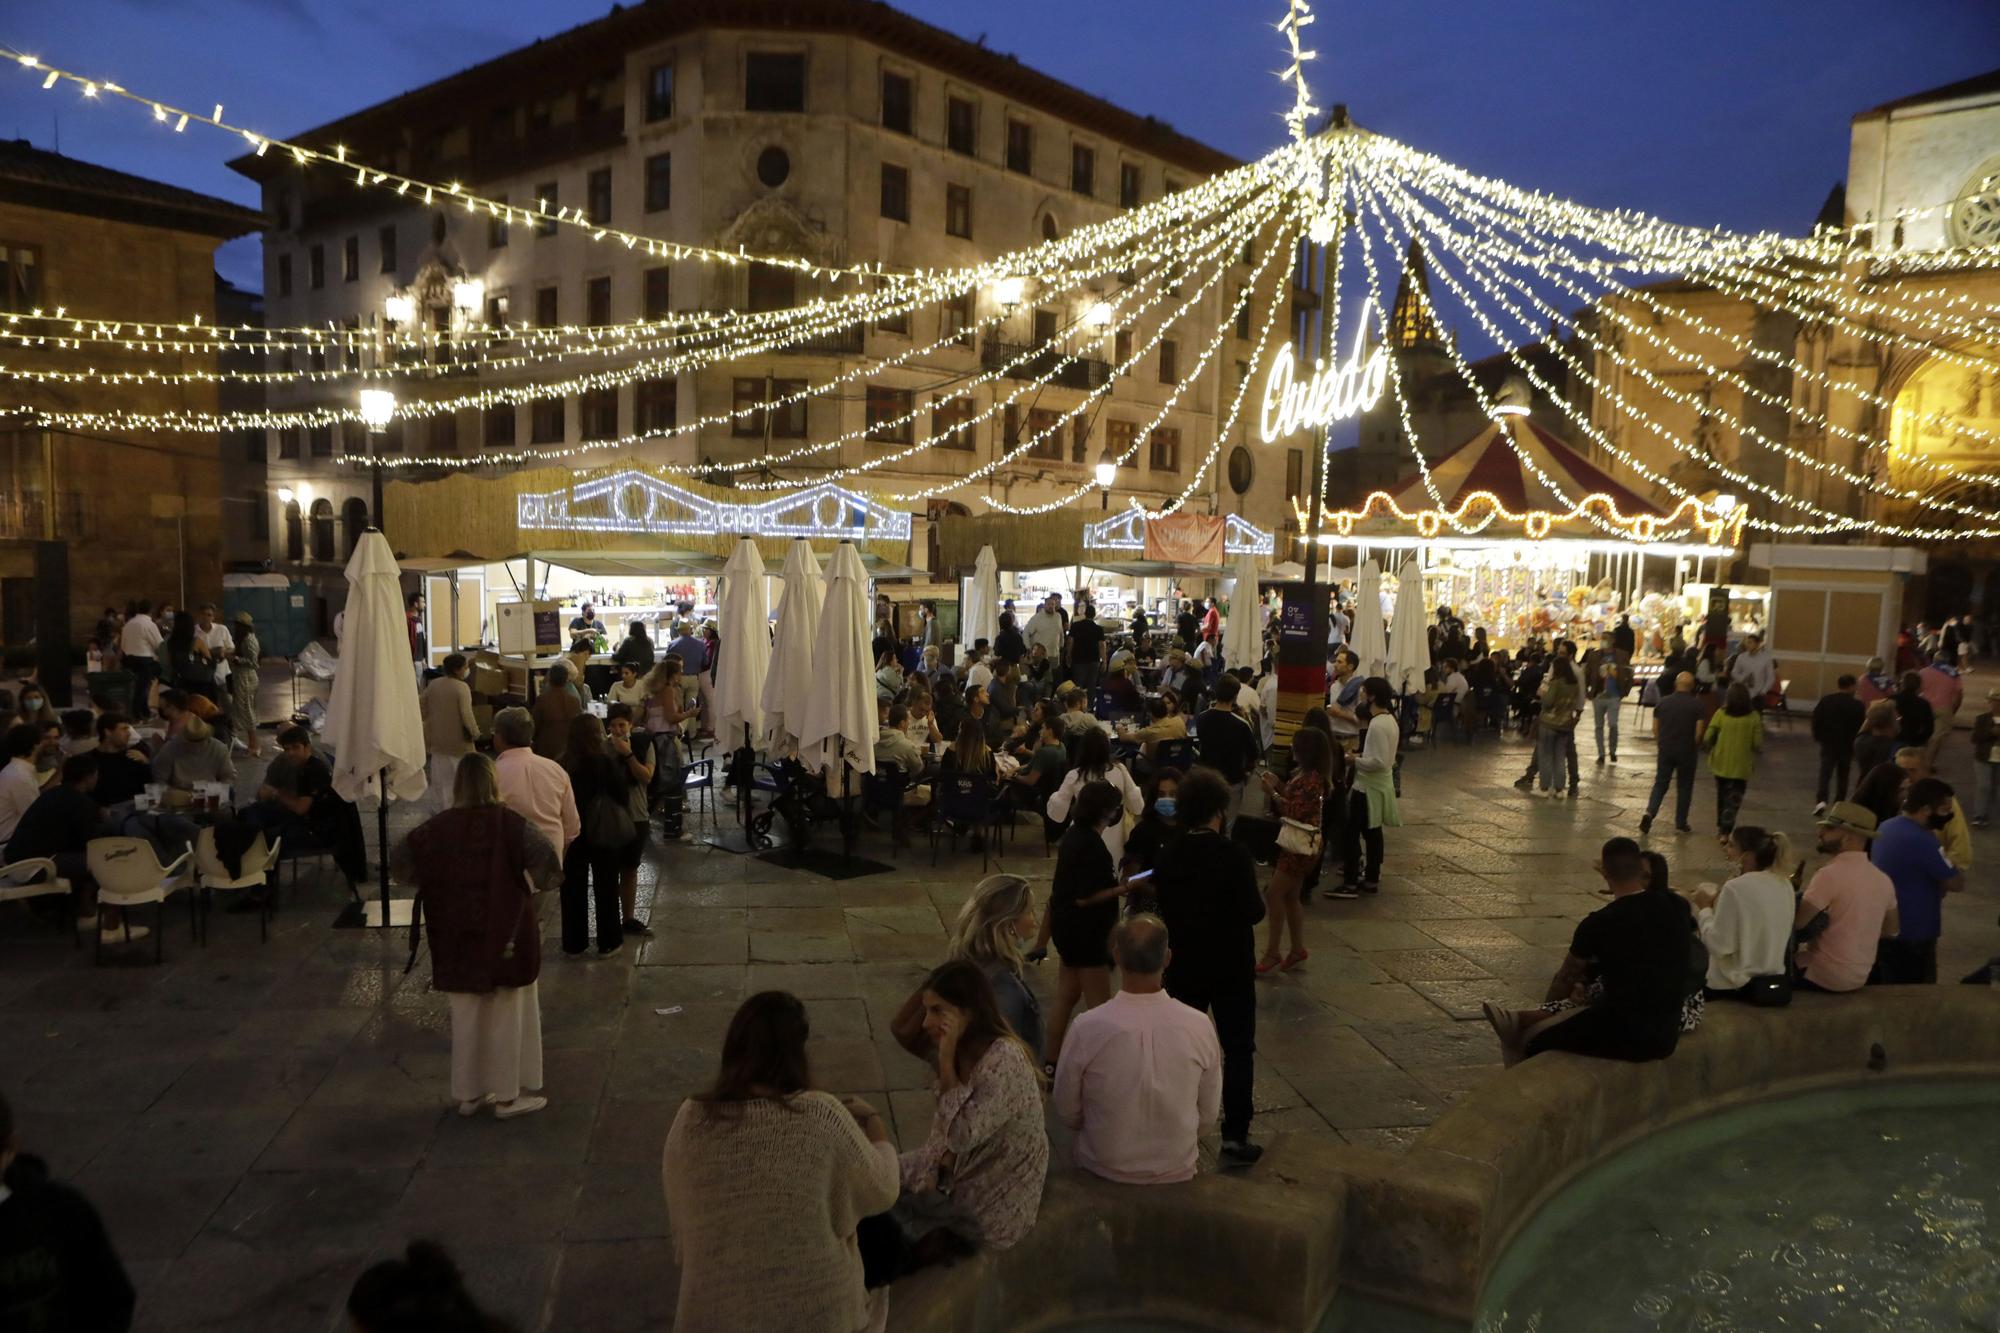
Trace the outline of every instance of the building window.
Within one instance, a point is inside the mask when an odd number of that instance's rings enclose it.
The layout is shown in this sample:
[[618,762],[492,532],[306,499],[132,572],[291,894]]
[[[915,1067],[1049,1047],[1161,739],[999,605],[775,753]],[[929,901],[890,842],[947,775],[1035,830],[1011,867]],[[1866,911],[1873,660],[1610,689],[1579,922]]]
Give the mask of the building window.
[[1034,441],[1025,456],[1053,461],[1062,461],[1064,454],[1062,435],[1060,426],[1062,414],[1054,409],[1031,409],[1026,416],[1029,435]]
[[511,404],[499,404],[485,409],[483,413],[483,439],[486,447],[512,447],[516,441],[516,407]]
[[1171,385],[1178,383],[1177,350],[1177,342],[1172,339],[1162,339],[1159,344],[1159,383]]
[[674,104],[674,67],[670,62],[651,67],[647,75],[644,118],[649,124],[670,118],[673,114]]
[[1234,322],[1234,330],[1236,338],[1248,340],[1251,336],[1252,304],[1247,293],[1239,290],[1238,297],[1239,304],[1236,310]]
[[947,235],[969,239],[972,235],[972,192],[968,186],[948,184],[946,188],[945,231]]
[[1071,421],[1071,463],[1082,464],[1087,460],[1090,430],[1090,423],[1088,415],[1080,414]]
[[908,309],[884,315],[878,321],[876,327],[879,332],[906,337],[910,336],[910,318]]
[[489,215],[487,222],[487,243],[490,249],[506,248],[509,236],[507,201],[505,194],[495,196],[495,202],[502,206],[500,211]]
[[806,57],[801,53],[751,52],[745,56],[745,110],[756,112],[802,112],[805,108],[805,87]]
[[1008,170],[1023,174],[1032,174],[1034,142],[1033,129],[1029,122],[1009,117],[1006,128],[1006,147],[1005,164]]
[[601,226],[609,224],[612,217],[612,168],[603,167],[591,171],[587,177],[587,215],[591,223]]
[[429,452],[436,456],[455,455],[458,451],[458,427],[456,413],[447,411],[429,418],[426,430],[426,442]]
[[677,379],[669,377],[664,379],[643,381],[635,385],[635,430],[641,434],[664,434],[672,431],[677,424]]
[[1074,192],[1087,197],[1094,194],[1095,178],[1095,153],[1093,148],[1082,144],[1072,144],[1072,174],[1071,187]]
[[343,281],[349,282],[358,281],[360,269],[359,247],[358,236],[351,235],[344,239],[342,250],[342,269]]
[[1057,341],[1059,325],[1057,312],[1051,309],[1037,309],[1033,312],[1032,327],[1032,340],[1036,347],[1047,347]]
[[976,155],[976,142],[977,112],[976,103],[971,99],[949,96],[946,103],[946,136],[947,146],[951,151],[969,156]]
[[510,298],[507,293],[489,294],[486,301],[485,322],[493,330],[506,330],[510,324]]
[[308,251],[309,287],[313,290],[323,289],[325,282],[325,266],[324,247],[320,244],[313,244]]
[[335,520],[331,502],[325,498],[313,500],[310,511],[310,533],[313,559],[319,561],[331,561],[335,559]]
[[1149,461],[1150,468],[1155,471],[1178,472],[1179,466],[1180,432],[1177,428],[1160,427],[1153,430],[1150,436]]
[[264,431],[260,429],[245,429],[237,433],[243,460],[255,464],[267,462],[267,444]]
[[1018,446],[1020,438],[1020,410],[1017,403],[1006,403],[1002,412],[1002,449],[1009,452]]
[[968,293],[955,300],[949,300],[940,306],[940,339],[950,339],[956,336],[957,345],[969,348],[974,343],[971,328],[973,323],[972,296]]
[[0,310],[12,313],[26,313],[41,306],[43,288],[40,246],[0,242]]
[[304,561],[304,526],[301,508],[296,500],[286,502],[284,511],[286,558],[294,563]]
[[907,223],[909,219],[909,177],[907,168],[886,163],[881,166],[880,199],[880,213],[883,218]]
[[750,312],[765,312],[791,308],[796,305],[796,271],[790,268],[753,262],[749,267],[747,283],[747,302]]
[[553,284],[535,289],[535,323],[537,327],[548,328],[556,326],[559,321],[558,287]]
[[300,455],[300,433],[297,427],[289,427],[278,431],[278,457],[282,460],[297,460]]
[[293,284],[291,255],[278,255],[276,262],[276,278],[277,294],[281,297],[287,297],[292,294]]
[[616,439],[618,435],[619,391],[616,386],[609,386],[579,394],[580,439],[584,441],[600,441]]
[[975,449],[976,445],[974,419],[976,412],[975,400],[968,396],[934,400],[931,432],[938,447],[967,451]]
[[1122,372],[1129,371],[1129,363],[1132,358],[1133,345],[1132,332],[1127,329],[1118,329],[1114,335],[1114,365]]
[[1136,462],[1136,451],[1137,425],[1130,421],[1106,419],[1106,449],[1121,466],[1133,466]]
[[1142,191],[1142,172],[1139,165],[1131,163],[1120,163],[1120,206],[1129,209],[1140,206]]
[[912,438],[913,395],[911,391],[872,383],[866,389],[866,415],[867,437],[871,441],[896,444],[909,444]]
[[557,229],[554,216],[559,207],[558,182],[545,182],[536,186],[535,193],[538,208],[544,216],[538,218],[535,228],[535,236],[542,237],[554,235]]
[[397,234],[394,225],[383,225],[378,230],[378,247],[380,251],[380,272],[392,274],[397,270]]
[[531,404],[531,427],[530,442],[535,444],[563,442],[566,434],[566,399],[561,397],[534,400]]
[[645,269],[642,281],[643,317],[648,320],[660,320],[668,317],[671,312],[670,289],[670,268],[664,265]]
[[885,71],[881,77],[881,123],[885,129],[905,134],[912,134],[913,82],[909,76]]
[[343,455],[349,457],[364,457],[369,453],[366,429],[360,422],[344,422],[341,427],[340,448]]
[[330,425],[319,425],[308,428],[308,441],[310,455],[314,458],[329,458],[333,456],[333,433]]
[[791,166],[788,153],[780,147],[772,146],[762,150],[756,161],[755,171],[759,181],[768,188],[775,189],[783,185],[789,177]]
[[595,326],[609,325],[612,321],[612,284],[609,276],[599,276],[588,279],[586,283],[586,323]]
[[667,210],[671,203],[671,153],[662,153],[648,156],[645,161],[644,196],[644,210],[649,213]]
[[244,499],[248,507],[248,536],[253,541],[269,541],[270,532],[268,503],[264,493],[259,490],[251,490],[244,493]]
[[1172,195],[1180,192],[1187,187],[1183,183],[1172,177],[1163,177],[1163,194]]
[[[803,395],[807,381],[792,379],[736,378],[733,385],[733,411],[732,436],[762,438],[766,432],[766,417],[770,418],[770,437],[781,439],[805,438],[806,432],[806,405]],[[773,408],[762,406],[768,402],[779,404]]]

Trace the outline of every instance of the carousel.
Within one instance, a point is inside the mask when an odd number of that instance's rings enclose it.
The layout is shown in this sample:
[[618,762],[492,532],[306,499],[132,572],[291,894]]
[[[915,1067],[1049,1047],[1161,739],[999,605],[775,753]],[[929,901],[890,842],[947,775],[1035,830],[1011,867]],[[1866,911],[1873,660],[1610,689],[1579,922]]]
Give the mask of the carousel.
[[1689,497],[1665,511],[1535,421],[1521,394],[1503,394],[1490,423],[1470,439],[1387,490],[1374,491],[1354,507],[1330,509],[1323,517],[1321,541],[1337,564],[1357,566],[1373,559],[1399,578],[1420,570],[1426,607],[1450,605],[1468,626],[1483,625],[1496,646],[1556,635],[1593,636],[1627,614],[1644,641],[1663,640],[1687,617],[1684,589],[1701,582],[1704,569],[1718,570],[1738,552],[1745,513],[1733,496]]

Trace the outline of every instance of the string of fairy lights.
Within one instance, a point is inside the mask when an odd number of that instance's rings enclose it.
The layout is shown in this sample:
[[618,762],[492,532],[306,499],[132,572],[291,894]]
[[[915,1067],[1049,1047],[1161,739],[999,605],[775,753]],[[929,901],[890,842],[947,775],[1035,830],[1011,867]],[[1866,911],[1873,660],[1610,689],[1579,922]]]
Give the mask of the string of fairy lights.
[[[1626,355],[1585,328],[1578,328],[1575,335],[1599,356],[1644,382],[1653,392],[1700,415],[1706,413],[1728,420],[1745,437],[1805,467],[1833,476],[1847,484],[1895,498],[1983,520],[1993,511],[1895,485],[1883,476],[1852,471],[1835,461],[1793,446],[1767,433],[1753,422],[1691,392],[1676,388],[1642,359]],[[1483,246],[1453,228],[1433,211],[1424,208],[1394,181],[1380,182],[1396,201],[1390,208],[1406,223],[1420,225],[1428,242],[1470,266],[1470,255],[1480,256],[1480,268],[1495,282],[1523,293],[1545,318],[1561,320],[1560,312],[1543,300],[1526,283],[1509,273]],[[1844,437],[1859,438],[1861,433],[1835,426],[1794,399],[1766,391],[1724,367],[1705,365],[1711,379],[1736,387],[1752,399],[1793,413],[1809,424]],[[1694,352],[1646,323],[1630,319],[1619,311],[1615,302],[1601,302],[1593,307],[1633,336],[1661,349],[1670,364],[1700,363]],[[1570,294],[1588,299],[1594,295],[1579,284],[1545,272],[1552,283]],[[1615,288],[1619,295],[1633,294],[1621,285]]]
[[[0,363],[0,382],[111,390],[164,385],[261,384],[307,396],[332,385],[428,386],[472,376],[474,387],[396,400],[394,417],[416,420],[600,393],[760,357],[792,355],[829,336],[863,349],[871,327],[935,315],[940,336],[878,357],[853,350],[797,386],[627,436],[466,453],[349,457],[385,468],[451,469],[582,460],[759,421],[895,370],[939,377],[905,405],[736,466],[741,489],[794,492],[806,483],[779,470],[811,469],[813,485],[905,472],[931,452],[1058,386],[1065,392],[986,460],[878,497],[906,505],[968,490],[995,512],[1035,516],[1079,503],[1100,485],[1057,483],[1053,499],[1025,505],[991,492],[991,481],[1080,435],[1138,363],[1212,318],[1158,402],[1119,400],[1145,418],[1105,460],[1126,468],[1204,379],[1241,318],[1257,325],[1234,390],[1179,492],[1141,517],[1172,514],[1195,496],[1236,431],[1290,301],[1265,275],[1303,240],[1338,250],[1354,236],[1366,281],[1359,319],[1386,340],[1392,325],[1374,240],[1392,257],[1412,243],[1464,313],[1586,441],[1676,502],[1666,517],[1624,514],[1607,495],[1571,496],[1514,435],[1509,416],[1452,338],[1441,342],[1455,372],[1521,464],[1567,511],[1519,515],[1485,492],[1447,505],[1428,464],[1408,389],[1392,355],[1385,382],[1432,508],[1410,512],[1380,491],[1333,522],[1391,514],[1429,536],[1524,520],[1533,537],[1571,520],[1639,545],[1697,530],[1734,541],[1745,527],[1784,536],[1859,532],[1921,540],[2000,536],[1992,507],[1936,487],[2000,486],[2000,477],[1892,447],[1888,423],[1947,424],[1976,444],[2000,444],[2000,433],[1936,410],[1911,414],[1854,372],[1730,330],[1652,285],[1670,277],[1884,350],[1983,373],[1996,366],[2000,313],[1973,293],[1917,291],[1869,278],[1953,274],[2000,263],[2000,246],[1880,250],[1883,232],[2000,191],[1994,179],[1969,195],[1802,237],[1682,225],[1632,210],[1598,208],[1480,175],[1385,137],[1345,126],[1313,134],[1309,0],[1285,0],[1288,143],[1263,158],[1057,239],[963,266],[909,269],[734,251],[621,230],[573,205],[519,204],[364,163],[344,145],[312,146],[171,103],[0,45],[0,58],[52,91],[67,84],[87,101],[136,105],[171,135],[199,126],[402,201],[517,225],[562,229],[645,257],[730,271],[764,264],[837,290],[778,310],[681,310],[621,324],[489,325],[472,295],[454,292],[448,329],[372,313],[365,324],[266,327],[37,310],[0,315],[0,346],[27,354],[105,352],[107,365]],[[193,432],[314,429],[367,421],[358,405],[299,402],[247,411],[0,404],[0,415],[68,431]],[[1951,516],[1949,525],[1893,521],[1787,491],[1719,457],[1662,418],[1688,412],[1818,478],[1891,505]],[[1030,295],[1072,313],[1057,339],[995,349],[972,373],[930,363],[947,349],[998,336]],[[1768,514],[1709,503],[1603,425],[1607,418],[1634,425],[1664,451],[1769,502]],[[1583,406],[1523,354],[1547,330],[1544,348],[1590,396]],[[1804,435],[1848,445],[1862,468],[1786,438],[1794,422]],[[188,357],[285,357],[278,369],[185,364]],[[1420,281],[1409,288],[1437,328],[1449,322]],[[1680,387],[1692,370],[1739,399]],[[1840,394],[1869,409],[1857,421],[1831,410]],[[696,474],[716,470],[706,462],[652,470]],[[1087,354],[1112,338],[1118,351],[1101,363]],[[1753,419],[1752,406],[1786,424],[1776,431]],[[889,445],[850,461],[848,445]],[[1565,300],[1582,300],[1588,318],[1562,312]],[[1790,376],[1775,389],[1753,367]]]

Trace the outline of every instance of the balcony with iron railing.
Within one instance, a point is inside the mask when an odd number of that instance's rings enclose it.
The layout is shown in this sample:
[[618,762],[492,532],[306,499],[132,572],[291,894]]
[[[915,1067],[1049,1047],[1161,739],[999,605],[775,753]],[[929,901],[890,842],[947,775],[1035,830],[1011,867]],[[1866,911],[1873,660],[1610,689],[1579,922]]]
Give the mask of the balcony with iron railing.
[[991,371],[1002,371],[1011,378],[1027,380],[1044,380],[1056,387],[1084,390],[1101,388],[1109,382],[1111,368],[1108,362],[1085,358],[1068,357],[1060,344],[1048,343],[1039,346],[1004,342],[989,337],[981,341],[981,368]]

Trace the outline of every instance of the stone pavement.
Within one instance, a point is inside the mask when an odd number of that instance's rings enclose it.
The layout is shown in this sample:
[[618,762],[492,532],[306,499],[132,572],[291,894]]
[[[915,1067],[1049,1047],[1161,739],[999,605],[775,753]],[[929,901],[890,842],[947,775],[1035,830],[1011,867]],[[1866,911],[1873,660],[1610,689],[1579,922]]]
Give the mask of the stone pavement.
[[[744,995],[773,986],[799,993],[811,1009],[814,1071],[822,1087],[875,1099],[906,1147],[923,1139],[932,1105],[923,1070],[888,1038],[887,1018],[942,952],[946,926],[981,871],[977,855],[945,856],[935,868],[921,843],[887,873],[839,883],[696,845],[651,850],[641,889],[658,936],[610,961],[547,961],[541,983],[550,1109],[525,1120],[462,1119],[447,1110],[448,1017],[423,958],[405,975],[405,938],[329,928],[344,891],[331,874],[286,896],[269,944],[260,944],[254,918],[216,915],[211,945],[196,948],[170,910],[165,963],[98,967],[20,912],[0,912],[0,1083],[19,1109],[23,1142],[96,1199],[141,1291],[140,1328],[327,1332],[354,1275],[414,1236],[442,1239],[469,1269],[473,1288],[527,1330],[661,1329],[671,1322],[675,1283],[658,1178],[660,1143],[679,1100],[712,1077],[726,1020]],[[1302,1131],[1395,1150],[1498,1066],[1478,1002],[1537,999],[1580,916],[1599,905],[1590,864],[1603,837],[1632,832],[1651,780],[1650,744],[1628,740],[1625,763],[1596,767],[1584,736],[1582,798],[1558,803],[1528,799],[1510,788],[1528,753],[1517,739],[1411,753],[1404,772],[1405,827],[1392,831],[1380,898],[1309,905],[1310,963],[1260,986],[1257,1135]],[[1775,729],[1743,814],[1809,839],[1812,746],[1803,723]],[[1948,905],[1942,970],[1949,980],[2000,949],[1991,876],[1978,868],[1972,891]],[[1721,878],[1710,789],[1702,778],[1691,835],[1654,836],[1683,882]],[[1025,825],[1003,864],[1039,880],[1050,870],[1038,836]],[[1970,784],[1963,737],[1947,746],[1946,776]],[[1983,831],[1979,855],[2000,855]]]

